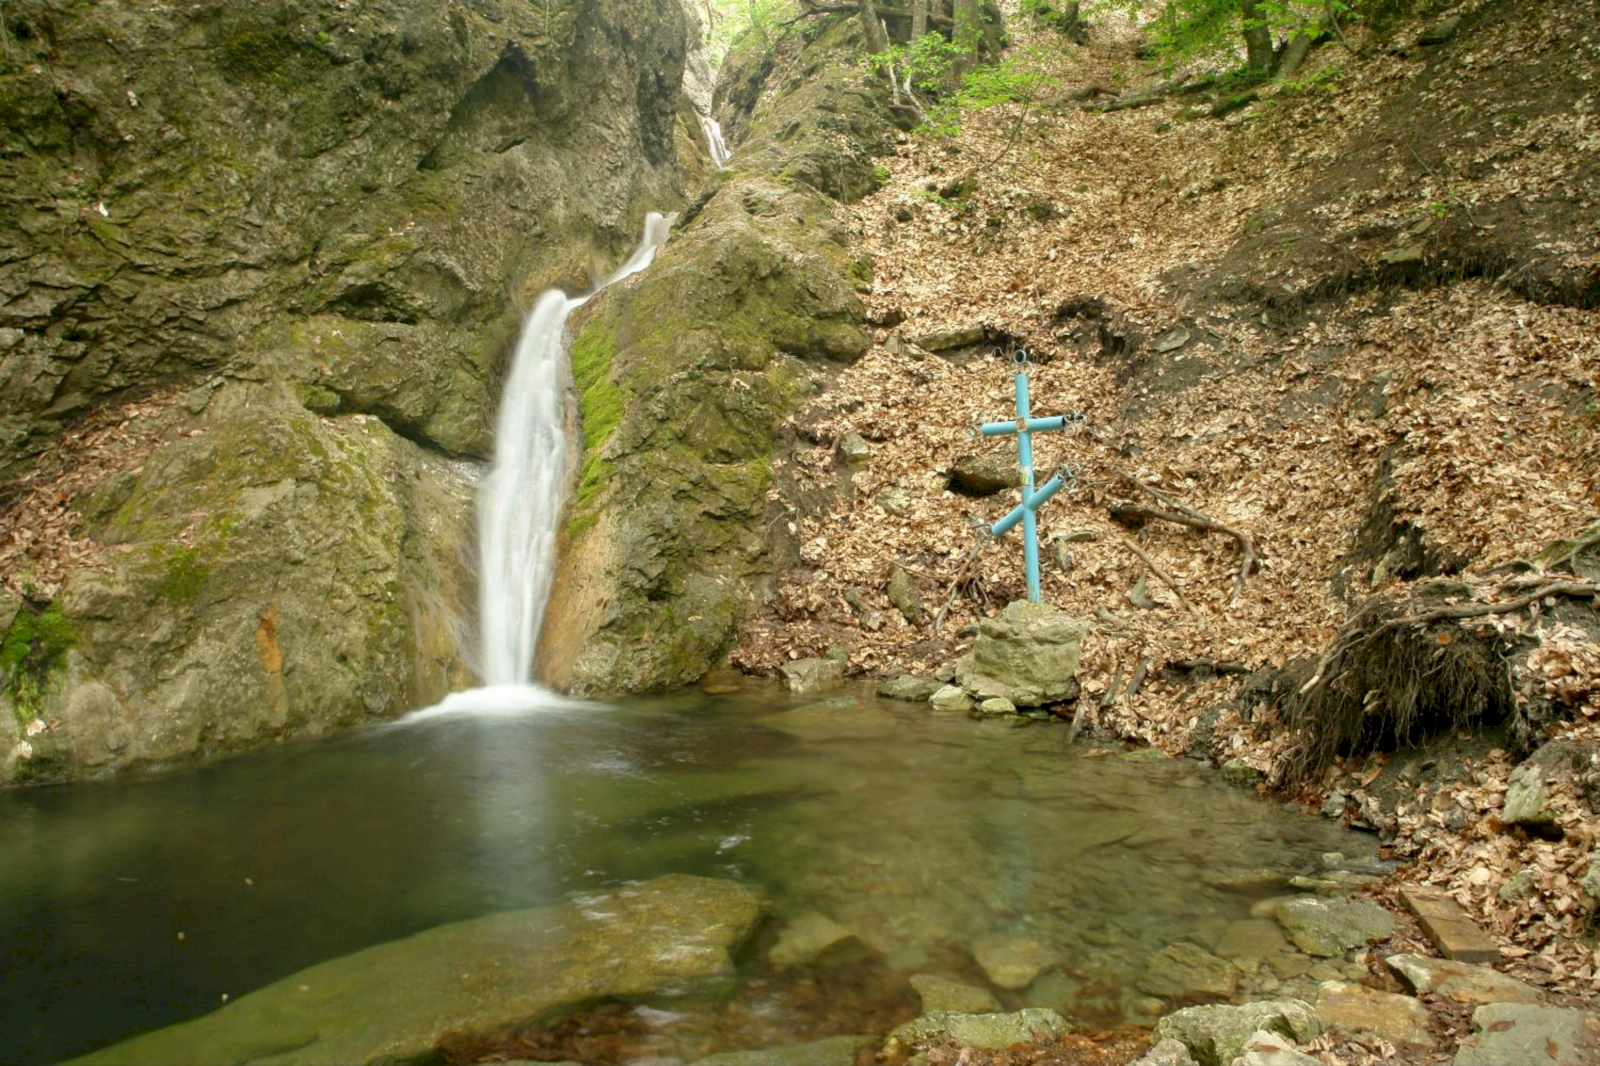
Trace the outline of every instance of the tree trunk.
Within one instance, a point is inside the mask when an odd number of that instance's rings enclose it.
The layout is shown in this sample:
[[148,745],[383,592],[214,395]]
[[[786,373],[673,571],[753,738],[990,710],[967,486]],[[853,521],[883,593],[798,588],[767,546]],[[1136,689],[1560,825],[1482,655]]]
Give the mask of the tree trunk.
[[911,39],[913,43],[927,33],[930,10],[931,0],[914,0],[913,6]]
[[1247,67],[1254,74],[1265,76],[1272,74],[1275,57],[1271,31],[1259,9],[1259,0],[1241,0],[1241,10],[1244,26],[1243,32],[1247,48]]
[[979,49],[982,39],[982,29],[979,0],[953,0],[953,17],[954,23],[953,42],[960,51],[957,60],[958,69],[964,70],[969,69],[976,64]]
[[878,14],[875,0],[861,0],[859,12],[865,35],[868,54],[881,54],[887,52],[890,46],[886,29]]

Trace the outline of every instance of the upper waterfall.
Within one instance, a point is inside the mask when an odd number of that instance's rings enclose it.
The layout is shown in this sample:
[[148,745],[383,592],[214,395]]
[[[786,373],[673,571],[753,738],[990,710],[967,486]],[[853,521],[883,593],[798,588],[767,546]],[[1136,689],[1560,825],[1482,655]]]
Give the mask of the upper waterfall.
[[556,288],[543,293],[534,304],[518,341],[497,418],[493,464],[480,489],[478,515],[480,554],[480,629],[482,679],[489,685],[532,685],[534,656],[555,571],[554,558],[559,523],[565,499],[569,468],[566,433],[568,369],[566,325],[572,313],[610,285],[647,268],[669,235],[672,217],[650,213],[639,245],[623,264],[586,294],[574,297]]

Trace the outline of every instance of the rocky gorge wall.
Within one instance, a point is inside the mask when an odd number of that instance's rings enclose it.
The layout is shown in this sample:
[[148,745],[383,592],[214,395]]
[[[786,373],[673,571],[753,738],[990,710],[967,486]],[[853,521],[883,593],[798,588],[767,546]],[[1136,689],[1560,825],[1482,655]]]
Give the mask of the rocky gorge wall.
[[650,271],[602,296],[576,316],[572,359],[582,414],[583,457],[541,649],[542,674],[553,685],[581,694],[652,691],[690,683],[722,663],[751,604],[761,599],[790,538],[773,464],[785,419],[870,346],[861,294],[870,286],[872,270],[838,208],[876,188],[875,157],[887,149],[893,131],[884,95],[862,72],[856,20],[833,16],[791,31],[773,48],[732,55],[718,91],[730,124],[742,132],[729,170],[687,211]]
[[685,22],[678,0],[557,0],[539,5],[488,0],[392,0],[337,6],[303,0],[165,5],[19,0],[4,6],[7,49],[0,63],[0,682],[0,783],[49,780],[230,749],[424,705],[467,679],[456,622],[470,607],[471,460],[486,457],[501,365],[534,292],[555,283],[581,288],[599,263],[633,241],[642,213],[679,203]]

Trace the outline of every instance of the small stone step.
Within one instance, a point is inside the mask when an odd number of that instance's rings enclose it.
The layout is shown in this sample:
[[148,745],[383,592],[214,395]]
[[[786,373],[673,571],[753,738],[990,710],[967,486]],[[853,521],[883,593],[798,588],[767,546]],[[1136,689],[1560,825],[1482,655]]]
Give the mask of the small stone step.
[[1417,919],[1425,935],[1446,958],[1465,963],[1492,965],[1501,961],[1500,950],[1455,901],[1444,892],[1411,886],[1400,888],[1400,896],[1405,906]]

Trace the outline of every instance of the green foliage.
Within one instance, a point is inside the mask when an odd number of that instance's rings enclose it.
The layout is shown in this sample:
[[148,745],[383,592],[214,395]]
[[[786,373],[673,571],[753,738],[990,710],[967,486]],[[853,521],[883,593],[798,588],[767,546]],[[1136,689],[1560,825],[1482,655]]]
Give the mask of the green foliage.
[[971,54],[971,49],[960,46],[936,33],[928,33],[906,44],[893,45],[887,51],[866,56],[868,70],[888,75],[902,85],[909,85],[914,92],[929,98],[936,97],[950,85],[958,68]]
[[1347,74],[1342,66],[1335,64],[1324,69],[1309,78],[1298,80],[1285,80],[1281,82],[1282,93],[1285,98],[1299,95],[1330,96],[1337,94]]
[[1045,76],[1031,66],[1028,55],[1008,55],[998,64],[978,67],[964,74],[958,89],[929,109],[918,132],[935,136],[952,136],[960,131],[963,114],[1009,103],[1030,101],[1037,98],[1046,81]]
[[1141,0],[1087,0],[1086,9],[1119,10],[1138,21],[1150,7],[1157,8],[1155,18],[1144,25],[1153,47],[1169,68],[1197,60],[1217,61],[1240,56],[1243,35],[1247,29],[1265,29],[1275,45],[1282,45],[1298,37],[1319,35],[1325,31],[1325,19],[1335,19],[1341,27],[1362,18],[1380,0],[1255,0],[1253,19],[1245,19],[1246,0],[1166,0],[1157,6]]
[[754,36],[764,48],[772,44],[782,23],[790,17],[794,5],[793,0],[704,0],[697,5],[713,64],[718,64],[731,46],[749,36]]

